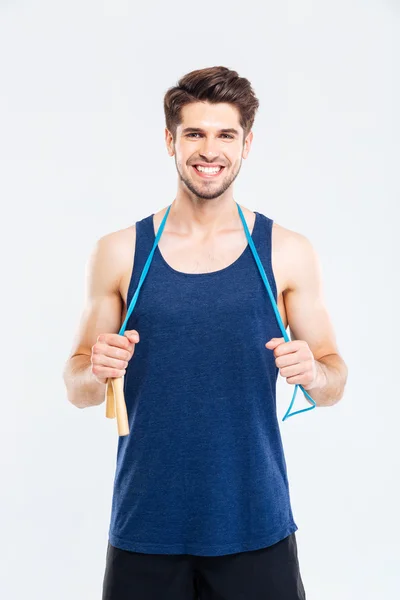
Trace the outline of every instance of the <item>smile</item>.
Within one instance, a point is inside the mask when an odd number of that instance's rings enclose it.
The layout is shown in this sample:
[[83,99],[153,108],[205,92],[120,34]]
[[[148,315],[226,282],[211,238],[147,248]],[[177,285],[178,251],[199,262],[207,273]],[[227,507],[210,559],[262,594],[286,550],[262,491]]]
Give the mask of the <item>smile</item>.
[[197,175],[203,178],[209,179],[218,177],[225,167],[217,167],[209,168],[203,167],[196,165],[192,165],[193,168]]

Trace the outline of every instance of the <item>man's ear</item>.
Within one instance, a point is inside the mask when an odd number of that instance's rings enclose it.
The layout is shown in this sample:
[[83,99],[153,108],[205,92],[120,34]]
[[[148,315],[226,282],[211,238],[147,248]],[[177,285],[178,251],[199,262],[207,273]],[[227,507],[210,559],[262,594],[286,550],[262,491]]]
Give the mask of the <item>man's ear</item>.
[[246,159],[249,153],[251,145],[253,138],[253,133],[251,130],[247,136],[246,136],[243,149],[242,156],[243,159]]
[[165,140],[168,153],[171,157],[175,154],[174,143],[172,134],[166,127],[165,129]]

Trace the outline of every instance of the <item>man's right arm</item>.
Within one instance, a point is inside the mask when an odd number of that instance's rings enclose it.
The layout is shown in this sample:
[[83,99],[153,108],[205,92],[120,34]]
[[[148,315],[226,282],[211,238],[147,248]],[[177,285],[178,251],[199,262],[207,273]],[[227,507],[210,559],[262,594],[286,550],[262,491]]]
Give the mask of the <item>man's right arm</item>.
[[121,232],[114,232],[100,238],[95,245],[88,262],[86,272],[86,293],[85,306],[73,344],[72,350],[63,370],[63,378],[66,386],[68,400],[79,409],[100,404],[105,400],[106,384],[99,382],[92,372],[92,348],[100,334],[107,333],[118,333],[121,325],[121,316],[123,304],[119,286],[123,265],[123,244],[121,240]]

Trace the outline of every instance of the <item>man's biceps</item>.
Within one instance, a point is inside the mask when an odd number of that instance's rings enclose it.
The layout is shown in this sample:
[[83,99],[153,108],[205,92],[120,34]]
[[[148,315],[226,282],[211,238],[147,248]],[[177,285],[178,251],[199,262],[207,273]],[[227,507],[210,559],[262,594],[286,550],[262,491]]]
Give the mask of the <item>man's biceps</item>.
[[317,359],[324,355],[334,353],[338,351],[335,333],[331,319],[325,306],[322,302],[301,309],[298,307],[288,313],[288,323],[292,340],[303,340],[307,342],[315,358]]
[[116,295],[110,294],[100,299],[96,299],[89,302],[82,313],[72,346],[71,355],[84,352],[91,354],[91,348],[96,343],[98,335],[102,333],[118,333],[121,323],[121,302]]

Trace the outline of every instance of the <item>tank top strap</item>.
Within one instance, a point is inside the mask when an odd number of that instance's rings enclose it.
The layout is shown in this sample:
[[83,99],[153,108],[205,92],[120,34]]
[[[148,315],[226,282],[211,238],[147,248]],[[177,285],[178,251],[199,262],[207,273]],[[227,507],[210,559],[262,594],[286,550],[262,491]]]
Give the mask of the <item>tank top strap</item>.
[[135,291],[138,286],[140,277],[143,271],[146,262],[152,249],[154,241],[153,213],[135,223],[136,231],[136,239],[134,252],[133,269],[129,286],[127,298],[127,303],[128,307]]
[[277,300],[277,288],[272,266],[272,235],[273,219],[270,218],[262,213],[258,213],[258,224],[252,235],[253,241],[260,259],[265,271],[273,293],[275,300]]

